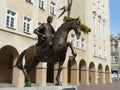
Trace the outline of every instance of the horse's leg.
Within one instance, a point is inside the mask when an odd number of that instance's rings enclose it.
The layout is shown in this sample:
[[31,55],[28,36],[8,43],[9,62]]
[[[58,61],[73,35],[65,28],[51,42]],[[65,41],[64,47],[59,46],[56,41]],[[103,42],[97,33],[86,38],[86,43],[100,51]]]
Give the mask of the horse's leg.
[[31,70],[35,68],[39,63],[40,61],[36,58],[35,57],[31,64],[27,69],[28,74],[29,74]]
[[38,65],[39,61],[35,60],[33,60],[32,64],[26,69],[23,68],[22,70],[25,76],[25,86],[30,87],[31,85],[31,80],[29,76],[30,71],[36,67]]
[[56,78],[56,82],[57,80],[56,85],[62,85],[61,81],[60,80],[60,76],[62,69],[63,61],[59,61],[59,65],[58,72]]
[[25,76],[25,86],[30,87],[31,85],[31,81],[29,76],[25,68],[23,68],[22,71]]
[[70,42],[68,42],[68,46],[69,46],[72,52],[73,56],[70,56],[70,60],[76,59],[74,58],[78,55],[77,54],[75,50]]

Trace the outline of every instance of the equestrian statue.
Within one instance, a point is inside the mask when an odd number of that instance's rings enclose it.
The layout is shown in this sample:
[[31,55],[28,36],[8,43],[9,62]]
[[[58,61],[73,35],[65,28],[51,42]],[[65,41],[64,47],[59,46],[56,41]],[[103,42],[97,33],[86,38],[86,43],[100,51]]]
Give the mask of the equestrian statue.
[[[59,62],[58,72],[56,77],[56,81],[57,81],[56,85],[62,85],[62,83],[60,81],[60,76],[62,68],[62,66],[65,60],[67,48],[70,47],[73,56],[70,57],[72,57],[71,60],[74,60],[77,54],[72,46],[70,42],[67,42],[68,33],[72,30],[74,30],[76,35],[77,39],[79,39],[81,32],[80,34],[81,29],[80,26],[80,22],[79,18],[70,19],[69,17],[64,18],[64,20],[63,24],[59,27],[57,31],[55,32],[53,27],[52,27],[50,23],[52,22],[52,17],[50,16],[48,16],[47,21],[47,23],[42,23],[39,27],[34,30],[34,33],[38,35],[38,43],[37,41],[36,45],[31,46],[23,51],[19,56],[17,61],[16,66],[24,73],[25,77],[25,86],[31,86],[31,82],[29,74],[31,70],[35,68],[39,63],[40,62],[52,62],[54,63]],[[25,58],[25,64],[23,64],[23,58]]]

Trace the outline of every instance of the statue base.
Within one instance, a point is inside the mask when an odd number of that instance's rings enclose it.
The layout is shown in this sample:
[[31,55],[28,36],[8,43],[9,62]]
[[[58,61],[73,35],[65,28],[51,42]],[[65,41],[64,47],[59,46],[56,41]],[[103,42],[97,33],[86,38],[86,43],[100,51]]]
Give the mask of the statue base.
[[10,90],[8,89],[13,90],[77,90],[77,86],[73,85],[59,86],[35,86],[27,87],[19,88],[12,86],[7,86],[9,85],[0,87],[0,90]]

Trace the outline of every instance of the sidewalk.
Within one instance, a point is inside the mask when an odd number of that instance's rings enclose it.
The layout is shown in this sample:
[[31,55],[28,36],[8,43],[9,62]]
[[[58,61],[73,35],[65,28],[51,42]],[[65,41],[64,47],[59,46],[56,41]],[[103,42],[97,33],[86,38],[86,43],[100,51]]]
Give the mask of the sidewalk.
[[112,83],[103,84],[89,85],[80,85],[78,88],[78,90],[120,90],[120,82],[116,82]]

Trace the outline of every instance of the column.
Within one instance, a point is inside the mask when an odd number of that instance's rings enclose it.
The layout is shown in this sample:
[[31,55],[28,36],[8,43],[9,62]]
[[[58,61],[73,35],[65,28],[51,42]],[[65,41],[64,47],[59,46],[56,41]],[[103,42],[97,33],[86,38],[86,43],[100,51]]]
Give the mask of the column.
[[37,67],[36,68],[36,84],[38,84],[40,86],[46,86],[46,78],[47,74],[46,71],[47,67],[47,63],[39,63]]
[[13,85],[15,85],[17,87],[24,87],[24,86],[25,82],[24,84],[25,79],[24,75],[22,71],[16,67],[13,67],[13,76],[12,81]]
[[80,80],[81,83],[79,84],[86,84],[86,86],[89,82],[88,81],[88,70],[81,70],[81,82]]
[[104,80],[103,76],[103,72],[99,72],[98,83],[104,83],[104,81],[103,78]]
[[63,67],[62,73],[63,71],[62,75],[62,79],[63,85],[67,85],[68,81],[68,75],[67,71],[68,73],[68,68],[67,67]]
[[98,72],[94,71],[90,71],[90,83],[93,84],[97,84],[98,79],[97,75],[98,77]]
[[76,84],[74,85],[79,85],[79,69],[75,68],[77,69],[71,69],[71,83]]

